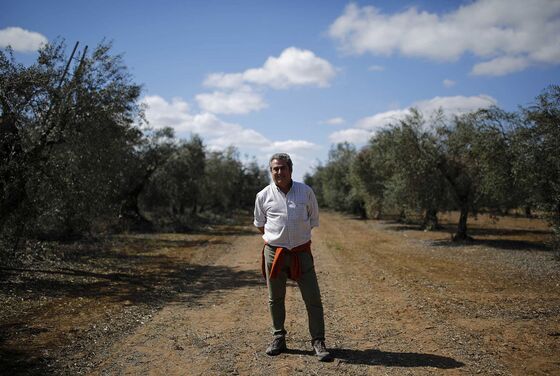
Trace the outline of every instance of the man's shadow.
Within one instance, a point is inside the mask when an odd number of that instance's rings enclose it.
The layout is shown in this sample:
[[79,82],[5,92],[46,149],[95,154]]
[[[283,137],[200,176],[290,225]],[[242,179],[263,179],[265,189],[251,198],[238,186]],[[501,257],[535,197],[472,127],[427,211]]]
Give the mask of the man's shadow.
[[[330,349],[333,360],[337,360],[341,362],[350,364],[373,365],[392,367],[431,367],[443,369],[461,368],[465,364],[448,357],[431,354],[399,352],[389,352],[376,349],[360,350],[333,348]],[[295,349],[289,349],[285,352],[289,354],[313,355],[313,351],[307,351]]]

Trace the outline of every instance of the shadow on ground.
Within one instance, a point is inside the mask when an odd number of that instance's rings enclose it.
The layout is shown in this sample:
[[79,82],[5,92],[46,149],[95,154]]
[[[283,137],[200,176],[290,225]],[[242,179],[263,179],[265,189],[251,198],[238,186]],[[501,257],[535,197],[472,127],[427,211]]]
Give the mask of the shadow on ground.
[[[435,231],[445,237],[445,239],[430,241],[434,246],[457,247],[462,247],[466,245],[480,245],[493,248],[507,250],[529,250],[550,251],[552,250],[545,240],[550,236],[550,231],[541,229],[491,228],[473,226],[469,226],[468,233],[473,239],[468,241],[452,241],[451,236],[456,232],[456,225],[444,224],[440,229]],[[421,226],[413,224],[403,224],[394,222],[390,222],[384,227],[388,230],[393,231],[422,231]],[[514,238],[537,239],[539,240],[523,240]]]
[[27,376],[34,375],[32,376],[54,375],[56,370],[50,369],[49,364],[52,363],[52,359],[45,357],[37,356],[39,357],[30,357],[29,353],[25,351],[18,351],[10,349],[0,349],[0,369],[7,375],[20,376]]
[[475,239],[465,242],[456,242],[449,240],[440,240],[432,241],[431,244],[435,246],[450,247],[462,247],[466,245],[479,245],[502,250],[517,251],[529,250],[534,251],[547,251],[552,252],[552,248],[544,242],[506,239]]
[[[334,348],[330,350],[334,359],[344,363],[364,365],[394,367],[405,367],[409,368],[418,367],[430,367],[442,369],[451,369],[464,367],[464,363],[457,361],[452,358],[431,354],[381,351],[377,349],[361,350]],[[284,352],[288,354],[314,356],[313,352],[299,349],[289,349]]]
[[194,265],[164,256],[115,254],[100,252],[81,257],[82,265],[70,265],[66,263],[52,267],[1,268],[0,288],[25,299],[44,298],[76,298],[83,297],[108,299],[113,302],[117,301],[157,305],[176,300],[185,301],[192,300],[211,292],[253,285],[262,284],[262,277],[258,272],[237,271],[230,268],[204,265]]
[[[501,228],[481,227],[474,225],[469,225],[468,230],[469,234],[475,236],[513,236],[536,235],[545,236],[551,233],[550,231],[545,229],[523,228]],[[393,231],[423,231],[421,225],[417,224],[406,224],[395,222],[386,222],[385,229]],[[442,224],[436,232],[453,233],[457,230],[457,225],[453,224]]]
[[362,350],[346,349],[332,349],[332,353],[334,358],[346,363],[352,364],[373,365],[377,365],[391,367],[430,367],[444,369],[461,368],[465,364],[448,357],[431,354],[381,351],[377,349]]
[[[58,325],[44,323],[42,317],[52,320],[67,320],[77,315],[73,307],[84,301],[101,303],[96,309],[114,308],[105,312],[122,312],[124,319],[131,321],[127,325],[111,322],[110,328],[119,325],[120,330],[129,330],[136,327],[139,315],[156,310],[170,302],[180,302],[186,304],[197,304],[201,297],[222,291],[263,284],[262,275],[257,271],[240,271],[228,267],[196,264],[189,262],[193,254],[201,252],[223,252],[227,243],[210,238],[195,240],[186,237],[166,238],[130,236],[101,242],[59,243],[43,255],[39,255],[36,261],[22,265],[0,266],[0,295],[5,311],[0,314],[0,369],[11,374],[48,374],[52,372],[53,360],[65,356],[74,344],[62,343],[47,352],[34,342],[39,335],[51,335],[60,339]],[[79,330],[74,336],[83,336],[82,341],[87,341],[93,333]],[[94,335],[104,340],[110,334],[101,332]],[[137,311],[135,316],[125,315],[132,307]],[[71,347],[63,350],[64,345]]]

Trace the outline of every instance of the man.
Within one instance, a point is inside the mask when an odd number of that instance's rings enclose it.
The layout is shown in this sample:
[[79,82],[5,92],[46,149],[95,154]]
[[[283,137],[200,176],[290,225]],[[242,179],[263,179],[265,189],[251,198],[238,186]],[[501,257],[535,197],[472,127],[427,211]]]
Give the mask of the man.
[[311,229],[319,224],[317,200],[311,188],[304,184],[292,180],[292,162],[290,156],[284,153],[277,153],[272,156],[269,162],[272,183],[257,194],[254,212],[254,224],[263,235],[265,243],[263,251],[263,272],[266,276],[269,298],[269,306],[273,327],[273,341],[265,352],[269,355],[274,356],[286,351],[285,304],[286,282],[288,277],[297,282],[307,309],[309,329],[314,351],[320,361],[329,361],[331,357],[324,344],[325,335],[323,309],[310,246],[311,242]]

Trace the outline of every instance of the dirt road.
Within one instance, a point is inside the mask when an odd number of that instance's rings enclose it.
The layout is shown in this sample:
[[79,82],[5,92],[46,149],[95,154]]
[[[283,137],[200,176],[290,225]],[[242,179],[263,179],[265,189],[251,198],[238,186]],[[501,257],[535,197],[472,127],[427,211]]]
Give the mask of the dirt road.
[[287,308],[288,352],[272,359],[263,353],[270,339],[266,289],[259,272],[261,239],[250,226],[235,237],[216,235],[202,251],[175,249],[161,251],[178,259],[188,257],[189,264],[197,266],[197,277],[183,290],[129,334],[96,354],[93,375],[220,375],[224,374],[257,375],[430,375],[434,374],[457,375],[547,375],[560,374],[560,294],[558,266],[545,251],[499,247],[490,240],[470,246],[453,247],[439,234],[428,234],[373,221],[356,221],[337,214],[322,213],[321,226],[313,234],[314,255],[325,308],[328,346],[333,350],[335,362],[321,364],[311,355],[304,307],[296,285],[288,287]]

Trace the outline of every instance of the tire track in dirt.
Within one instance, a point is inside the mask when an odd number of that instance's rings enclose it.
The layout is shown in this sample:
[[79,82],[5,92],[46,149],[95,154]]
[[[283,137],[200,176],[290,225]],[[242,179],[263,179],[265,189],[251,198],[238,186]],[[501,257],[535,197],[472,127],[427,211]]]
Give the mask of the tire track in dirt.
[[[212,252],[215,256],[202,255],[192,262],[229,270],[232,275],[226,286],[221,285],[194,300],[187,295],[177,298],[175,302],[167,305],[149,322],[144,325],[122,342],[117,344],[108,352],[110,356],[105,360],[94,374],[128,374],[132,375],[153,374],[186,375],[233,374],[241,372],[258,359],[255,341],[246,339],[255,337],[257,332],[266,331],[267,317],[265,302],[265,292],[260,285],[258,250],[259,242],[256,235],[245,235],[236,237]],[[250,282],[235,280],[235,273],[245,273],[252,276]],[[212,268],[199,277],[208,280],[214,279]]]
[[[426,310],[407,281],[400,278],[396,270],[406,267],[397,256],[401,251],[402,243],[395,235],[369,227],[366,222],[352,220],[336,215],[325,213],[316,237],[319,242],[318,246],[323,250],[327,270],[342,270],[346,273],[329,273],[324,280],[327,311],[331,317],[333,333],[329,336],[334,337],[339,359],[345,363],[359,365],[358,369],[349,370],[348,374],[405,374],[409,372],[416,375],[447,374],[475,374],[481,369],[493,369],[492,374],[500,374],[500,367],[490,360],[489,364],[470,363],[467,355],[475,351],[476,345],[466,345],[461,339],[461,334],[450,328],[437,316]],[[344,322],[344,327],[334,323]]]
[[[336,256],[354,270],[349,281],[358,280],[364,283],[366,293],[357,294],[363,299],[365,294],[369,294],[368,315],[372,337],[379,337],[379,348],[383,353],[366,352],[361,355],[372,355],[369,365],[377,362],[396,367],[395,374],[403,374],[404,370],[397,366],[410,366],[414,374],[434,373],[543,375],[560,374],[560,363],[556,360],[560,345],[554,334],[558,332],[560,315],[560,297],[558,291],[557,277],[545,276],[520,270],[516,263],[509,263],[512,254],[481,246],[443,247],[432,248],[403,232],[387,231],[387,226],[379,222],[350,220],[339,215],[324,213],[322,224],[317,234],[326,244],[327,254]],[[432,360],[432,355],[446,357],[437,369],[422,366]],[[385,351],[392,351],[400,361],[383,360]],[[383,332],[384,325],[399,334],[389,338]],[[465,364],[461,367],[446,369],[447,366],[457,366],[450,359]],[[378,314],[386,316],[385,320],[379,318]],[[377,306],[373,303],[380,300],[381,304]],[[345,304],[343,300],[335,305]]]

